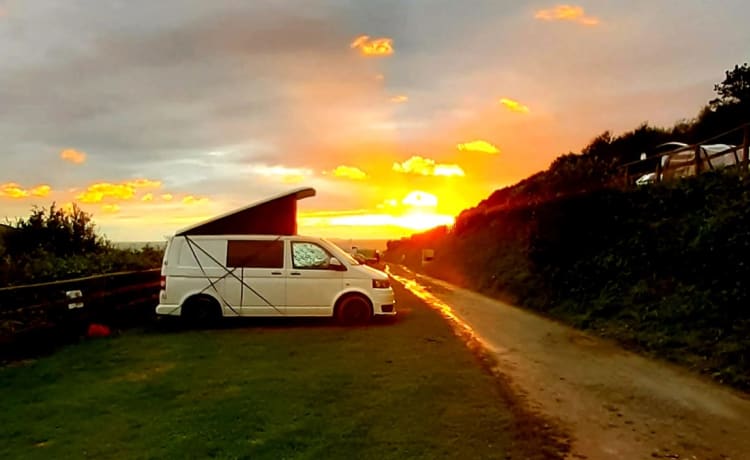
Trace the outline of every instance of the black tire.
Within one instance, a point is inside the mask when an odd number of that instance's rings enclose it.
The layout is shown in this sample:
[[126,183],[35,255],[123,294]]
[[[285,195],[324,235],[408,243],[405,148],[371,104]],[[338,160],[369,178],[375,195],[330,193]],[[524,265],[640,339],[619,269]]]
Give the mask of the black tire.
[[220,306],[216,300],[207,296],[197,296],[187,300],[182,308],[181,317],[189,327],[198,328],[215,327],[222,316]]
[[372,307],[369,300],[363,296],[359,295],[350,295],[340,300],[336,309],[336,319],[340,324],[349,326],[354,325],[363,325],[369,323],[372,317]]

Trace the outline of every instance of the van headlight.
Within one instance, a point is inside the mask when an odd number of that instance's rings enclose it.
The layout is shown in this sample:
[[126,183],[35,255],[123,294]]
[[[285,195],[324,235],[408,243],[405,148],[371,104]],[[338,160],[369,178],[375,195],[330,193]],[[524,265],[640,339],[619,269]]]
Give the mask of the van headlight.
[[386,289],[390,288],[390,283],[389,279],[373,279],[372,282],[372,287],[376,289]]

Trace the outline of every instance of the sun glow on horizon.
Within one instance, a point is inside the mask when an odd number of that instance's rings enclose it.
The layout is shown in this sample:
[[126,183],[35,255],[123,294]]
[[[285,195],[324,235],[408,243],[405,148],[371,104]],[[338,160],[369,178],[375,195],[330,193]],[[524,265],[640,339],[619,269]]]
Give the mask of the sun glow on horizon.
[[423,191],[412,191],[404,196],[401,200],[391,199],[386,200],[378,206],[379,212],[375,212],[367,210],[348,212],[321,212],[299,213],[299,224],[304,228],[321,232],[333,237],[346,236],[346,232],[375,237],[383,237],[388,238],[399,237],[444,225],[451,226],[454,222],[456,217],[437,210],[439,201],[437,196]]

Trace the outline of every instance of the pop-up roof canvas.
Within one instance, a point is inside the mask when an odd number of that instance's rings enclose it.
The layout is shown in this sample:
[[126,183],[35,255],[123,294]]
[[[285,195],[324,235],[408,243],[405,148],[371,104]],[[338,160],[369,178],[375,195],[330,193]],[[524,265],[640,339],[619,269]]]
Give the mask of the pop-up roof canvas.
[[175,236],[196,235],[297,235],[297,201],[306,198],[315,196],[316,192],[313,188],[301,188],[291,192],[276,196],[227,213],[183,229],[177,232]]

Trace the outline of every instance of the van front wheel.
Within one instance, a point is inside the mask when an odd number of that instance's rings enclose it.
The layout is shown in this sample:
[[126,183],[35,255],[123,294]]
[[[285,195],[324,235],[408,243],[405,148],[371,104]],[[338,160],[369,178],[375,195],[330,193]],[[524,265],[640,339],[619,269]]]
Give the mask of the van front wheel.
[[220,306],[216,300],[207,296],[197,296],[187,300],[182,309],[181,316],[186,323],[191,327],[211,327],[216,325],[221,317],[221,310]]
[[368,299],[360,295],[351,295],[340,300],[337,306],[335,315],[338,322],[343,325],[360,325],[368,323],[372,317],[372,308]]

